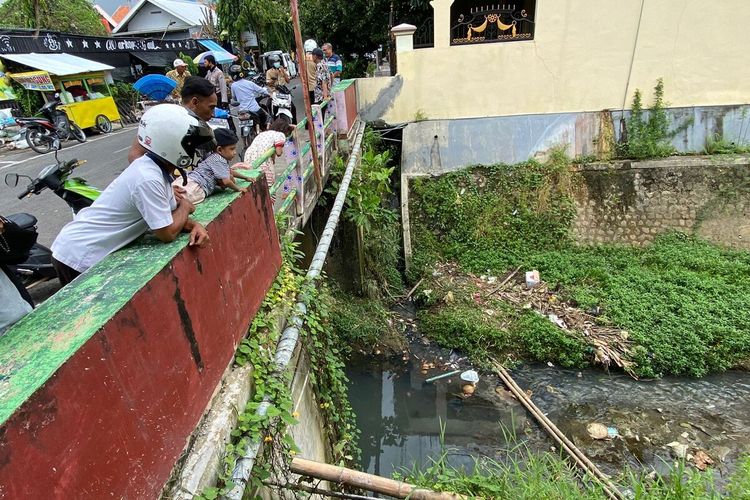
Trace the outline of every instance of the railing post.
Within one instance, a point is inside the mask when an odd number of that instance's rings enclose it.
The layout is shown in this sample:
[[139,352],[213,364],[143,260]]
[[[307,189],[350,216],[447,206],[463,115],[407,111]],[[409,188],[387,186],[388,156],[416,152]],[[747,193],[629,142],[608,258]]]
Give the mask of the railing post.
[[434,48],[446,48],[450,46],[451,38],[451,19],[450,15],[451,7],[455,0],[431,0],[430,3],[434,11]]
[[301,216],[304,212],[304,174],[306,167],[304,160],[304,156],[302,153],[302,148],[303,144],[299,127],[295,127],[292,135],[297,151],[297,161],[295,171],[292,173],[293,177],[292,182],[290,182],[289,190],[291,191],[293,185],[297,187],[297,193],[295,202],[296,212],[296,216]]
[[391,29],[391,33],[395,36],[396,42],[396,53],[398,54],[406,52],[410,52],[414,50],[414,34],[418,28],[413,25],[404,23],[394,27]]

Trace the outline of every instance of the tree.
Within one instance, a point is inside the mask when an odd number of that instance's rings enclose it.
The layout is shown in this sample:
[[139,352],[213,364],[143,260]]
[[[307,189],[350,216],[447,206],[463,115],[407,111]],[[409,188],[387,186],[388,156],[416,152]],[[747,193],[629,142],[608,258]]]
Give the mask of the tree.
[[81,35],[93,35],[106,36],[106,31],[98,13],[94,10],[91,3],[87,0],[6,0],[0,7],[0,26],[7,28],[21,28],[38,30],[48,30]]
[[243,47],[241,36],[242,32],[251,30],[255,32],[258,37],[259,49],[264,50],[287,50],[291,45],[293,34],[288,2],[284,0],[218,0],[217,13],[219,21],[219,28],[228,32],[231,40],[237,43],[239,47]]
[[390,27],[405,21],[419,26],[433,13],[428,0],[338,0],[300,0],[300,13],[303,37],[312,37],[320,44],[330,41],[338,53],[346,57],[354,55],[360,60],[364,60],[364,55],[377,50],[380,45],[386,46],[390,41]]

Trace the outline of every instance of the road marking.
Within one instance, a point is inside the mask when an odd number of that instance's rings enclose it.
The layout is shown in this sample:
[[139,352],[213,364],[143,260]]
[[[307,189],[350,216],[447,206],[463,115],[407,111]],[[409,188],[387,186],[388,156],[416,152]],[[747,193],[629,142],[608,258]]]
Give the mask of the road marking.
[[131,148],[131,145],[130,145],[123,148],[113,151],[112,154],[119,153],[127,150]]
[[[67,152],[67,151],[111,137],[130,131],[130,128],[126,128],[119,131],[93,138],[84,143],[80,143],[59,149],[58,154]],[[0,166],[0,171],[40,158],[50,155],[54,155],[54,151],[51,152],[35,156],[14,162],[10,161],[4,161],[0,163],[8,163],[8,165]],[[129,146],[124,149],[129,149]]]

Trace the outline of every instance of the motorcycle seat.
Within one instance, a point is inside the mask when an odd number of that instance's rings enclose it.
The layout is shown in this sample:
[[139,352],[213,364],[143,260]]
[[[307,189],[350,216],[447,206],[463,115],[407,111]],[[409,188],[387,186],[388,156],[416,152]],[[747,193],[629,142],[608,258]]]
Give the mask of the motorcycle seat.
[[23,229],[30,229],[36,226],[37,222],[37,218],[31,214],[25,213],[19,213],[6,216],[7,219],[16,224]]

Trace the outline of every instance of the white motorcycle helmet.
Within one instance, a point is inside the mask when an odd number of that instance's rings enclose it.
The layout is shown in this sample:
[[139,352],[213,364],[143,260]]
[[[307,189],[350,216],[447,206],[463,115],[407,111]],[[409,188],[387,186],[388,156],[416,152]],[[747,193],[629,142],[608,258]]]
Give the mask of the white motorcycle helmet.
[[191,165],[195,161],[196,150],[205,149],[214,141],[213,133],[209,125],[187,109],[175,104],[161,104],[151,108],[145,112],[140,121],[138,131],[138,142],[147,150],[176,168],[183,169]]
[[309,39],[304,42],[304,51],[307,53],[311,53],[314,49],[318,48],[316,41],[312,39]]

